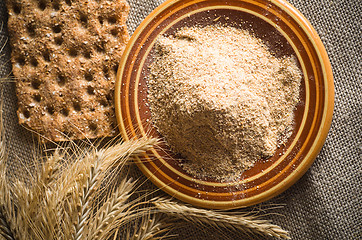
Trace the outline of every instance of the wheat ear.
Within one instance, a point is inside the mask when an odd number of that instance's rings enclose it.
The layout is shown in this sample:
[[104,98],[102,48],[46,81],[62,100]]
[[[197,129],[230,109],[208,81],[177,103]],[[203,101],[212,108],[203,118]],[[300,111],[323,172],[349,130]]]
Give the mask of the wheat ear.
[[118,144],[99,151],[93,151],[86,159],[86,164],[82,164],[87,168],[84,172],[86,176],[85,181],[81,187],[81,193],[79,196],[79,201],[74,201],[80,210],[79,214],[74,225],[74,240],[80,240],[84,234],[84,228],[91,214],[91,207],[94,194],[97,192],[102,181],[106,176],[105,174],[113,167],[123,167],[127,160],[132,157],[140,154],[146,151],[151,147],[158,143],[158,139],[148,138],[139,139]]
[[36,235],[50,239],[56,238],[55,235],[61,235],[57,231],[58,227],[61,223],[60,224],[61,219],[58,212],[59,208],[58,192],[55,189],[57,184],[56,181],[60,173],[61,168],[63,164],[63,156],[60,155],[58,151],[55,151],[53,155],[47,158],[46,162],[42,164],[35,161],[37,165],[36,167],[37,171],[33,180],[31,183],[30,189],[32,198],[30,201],[34,202],[33,207],[34,205],[33,211],[29,210],[27,214],[32,220],[36,224],[36,228],[32,231],[37,230],[39,233]]
[[11,231],[9,224],[8,224],[6,219],[2,213],[0,216],[0,235],[3,239],[8,240],[15,240],[14,236],[13,238],[13,233]]
[[15,232],[14,234],[15,227],[11,219],[14,219],[13,212],[14,214],[14,208],[9,192],[8,185],[6,177],[6,173],[4,161],[0,160],[0,175],[1,173],[0,180],[0,236],[1,236],[7,240],[11,240],[15,239]]
[[139,226],[138,227],[138,232],[136,228],[135,227],[135,231],[132,236],[129,230],[127,233],[126,238],[128,240],[155,240],[168,238],[173,236],[167,234],[171,230],[171,226],[173,222],[173,220],[163,214],[158,213],[154,214],[147,214],[149,215],[143,217],[141,222]]
[[89,167],[94,166],[97,161],[101,161],[101,165],[98,165],[99,170],[104,173],[111,168],[114,167],[121,169],[128,159],[138,155],[144,152],[158,143],[158,140],[153,138],[141,138],[141,139],[129,141],[123,143],[119,143],[98,151],[93,147],[92,149],[81,152],[81,150],[68,157],[74,160],[72,164],[65,169],[61,179],[57,182],[62,186],[58,188],[64,190],[63,194],[67,195],[74,190],[75,184],[80,185],[84,184],[89,176]]
[[120,227],[128,224],[140,218],[143,218],[149,215],[154,209],[154,207],[150,206],[149,202],[141,200],[148,196],[146,195],[142,195],[131,200],[129,200],[130,196],[134,196],[136,192],[135,183],[130,180],[126,180],[128,176],[125,176],[123,180],[115,189],[111,195],[103,200],[103,205],[99,208],[94,217],[90,218],[94,220],[87,223],[89,227],[86,239],[108,239]]
[[88,224],[89,227],[87,239],[99,239],[105,233],[109,232],[109,228],[112,228],[112,223],[117,221],[118,217],[122,216],[123,211],[123,207],[125,203],[131,195],[134,188],[135,183],[130,179],[128,180],[124,179],[117,188],[112,194],[99,209],[95,215],[92,219],[95,219]]
[[7,181],[5,173],[4,163],[0,161],[0,175],[1,173],[0,180],[0,236],[1,236],[7,240],[13,240],[18,235],[16,231],[16,226],[14,222],[15,220],[15,206],[14,206],[12,201],[11,200],[10,192]]
[[160,211],[173,216],[179,218],[195,223],[202,225],[209,225],[218,228],[226,228],[234,230],[241,230],[246,233],[257,234],[262,235],[266,235],[280,238],[289,239],[288,232],[284,230],[278,226],[270,223],[270,221],[257,219],[256,217],[243,215],[230,215],[223,213],[211,210],[200,209],[196,208],[183,204],[178,203],[169,199],[163,198],[157,198],[153,200],[153,203]]
[[42,239],[45,237],[44,233],[41,228],[37,221],[33,218],[35,213],[37,213],[42,207],[35,196],[38,193],[34,193],[22,182],[18,180],[12,184],[11,189],[12,198],[16,210],[14,215],[15,215],[14,222],[15,220],[16,227],[18,234],[19,240],[24,239]]
[[46,162],[37,168],[40,169],[40,170],[37,176],[37,180],[39,184],[46,188],[52,188],[57,187],[53,185],[56,184],[57,179],[61,173],[61,168],[63,167],[64,163],[64,158],[63,154],[60,153],[59,149],[56,149],[54,153],[50,156],[46,158]]
[[[60,223],[57,210],[58,196],[56,191],[53,191],[56,184],[55,181],[55,174],[60,164],[60,159],[56,154],[45,163],[40,166],[40,163],[36,163],[36,169],[35,176],[31,178],[31,182],[27,185],[20,181],[16,181],[13,185],[11,191],[14,197],[13,200],[16,206],[17,212],[19,216],[18,227],[23,233],[25,237],[27,233],[33,239],[53,239],[57,233],[56,229]],[[22,223],[24,226],[20,227]]]

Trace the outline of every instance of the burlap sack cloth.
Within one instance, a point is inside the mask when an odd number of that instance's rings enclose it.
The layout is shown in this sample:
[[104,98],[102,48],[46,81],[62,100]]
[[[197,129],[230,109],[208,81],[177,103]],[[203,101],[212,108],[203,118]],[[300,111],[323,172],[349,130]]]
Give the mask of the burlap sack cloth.
[[[266,216],[290,232],[292,239],[362,239],[361,185],[362,175],[361,163],[362,157],[361,121],[362,117],[361,96],[361,61],[361,39],[362,33],[361,22],[362,2],[358,0],[291,0],[290,2],[307,17],[319,34],[327,50],[332,64],[336,90],[334,120],[326,142],[320,154],[308,172],[291,188],[266,204],[274,203],[285,204],[282,209],[274,211],[284,216]],[[32,156],[33,139],[30,133],[18,125],[16,113],[16,100],[13,81],[3,84],[4,116],[7,149],[10,156],[10,168],[13,178],[23,178],[27,173],[23,170],[27,165],[27,160]],[[128,24],[131,34],[138,25],[163,0],[129,0],[131,7]],[[175,239],[246,239],[238,234],[231,234],[217,235],[214,230],[208,229],[201,230],[190,225],[174,233],[180,235]],[[7,43],[0,57],[0,78],[8,76],[12,70],[9,61],[10,48]],[[0,47],[7,42],[7,11],[3,0],[0,1],[0,11],[1,28],[0,37]]]

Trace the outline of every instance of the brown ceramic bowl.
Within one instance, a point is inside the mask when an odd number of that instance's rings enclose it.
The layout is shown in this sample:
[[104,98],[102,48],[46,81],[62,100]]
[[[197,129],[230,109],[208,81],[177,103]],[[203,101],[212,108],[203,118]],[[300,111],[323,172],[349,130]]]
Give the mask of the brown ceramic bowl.
[[297,58],[304,75],[300,95],[300,103],[295,111],[295,129],[285,146],[278,149],[273,157],[267,161],[261,160],[256,163],[254,167],[242,174],[239,179],[229,182],[220,182],[213,179],[200,179],[185,172],[179,164],[182,160],[164,145],[149,152],[137,161],[137,165],[152,182],[164,191],[177,198],[200,207],[222,209],[237,208],[252,205],[269,199],[279,194],[288,188],[300,178],[309,168],[324,144],[331,122],[334,103],[334,88],[331,67],[327,54],[319,37],[311,25],[301,13],[284,0],[168,0],[151,13],[140,25],[131,38],[122,58],[118,72],[115,95],[116,113],[120,129],[124,140],[146,136],[161,137],[151,123],[151,114],[147,102],[147,80],[149,72],[148,68],[152,61],[153,46],[157,37],[164,34],[173,34],[179,28],[185,26],[202,26],[216,24],[225,24],[229,26],[252,28],[255,34],[270,43],[270,47],[277,55],[294,54]]

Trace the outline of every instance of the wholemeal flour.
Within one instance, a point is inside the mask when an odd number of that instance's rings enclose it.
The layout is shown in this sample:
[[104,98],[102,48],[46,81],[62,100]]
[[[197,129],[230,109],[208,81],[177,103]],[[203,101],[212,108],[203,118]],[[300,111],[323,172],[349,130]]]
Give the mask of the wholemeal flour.
[[199,27],[184,28],[178,31],[174,36],[160,36],[155,46],[154,61],[150,68],[151,73],[148,82],[149,91],[148,98],[154,124],[174,151],[178,152],[187,160],[182,166],[188,173],[201,177],[209,177],[217,179],[227,179],[237,177],[244,171],[253,166],[257,160],[272,156],[279,145],[285,142],[290,135],[293,127],[293,112],[299,100],[299,91],[302,75],[296,60],[293,56],[285,56],[277,59],[268,49],[261,39],[256,38],[248,31],[231,27],[215,26]]

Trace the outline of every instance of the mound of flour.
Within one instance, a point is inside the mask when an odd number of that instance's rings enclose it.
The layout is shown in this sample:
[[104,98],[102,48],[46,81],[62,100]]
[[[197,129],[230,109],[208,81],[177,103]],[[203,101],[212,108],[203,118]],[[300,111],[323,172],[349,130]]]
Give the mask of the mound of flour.
[[154,124],[174,151],[178,152],[188,160],[182,165],[186,171],[193,175],[209,177],[219,179],[225,179],[238,176],[245,170],[253,166],[256,161],[273,155],[278,145],[287,140],[293,125],[293,112],[299,100],[299,91],[302,75],[294,57],[275,58],[262,41],[246,31],[230,27],[209,26],[201,28],[184,28],[178,31],[176,36],[160,37],[156,43],[154,61],[150,68],[151,74],[148,80],[148,98]]

